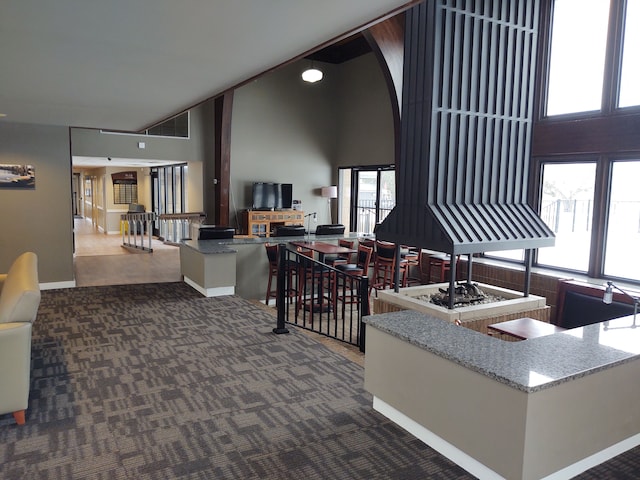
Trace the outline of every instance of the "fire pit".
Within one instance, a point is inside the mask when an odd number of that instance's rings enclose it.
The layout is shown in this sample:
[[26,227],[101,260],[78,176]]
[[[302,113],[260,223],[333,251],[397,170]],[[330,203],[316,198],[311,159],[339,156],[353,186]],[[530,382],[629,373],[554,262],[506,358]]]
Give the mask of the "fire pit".
[[[460,282],[456,284],[453,295],[454,299],[454,307],[458,306],[475,305],[483,303],[489,303],[506,300],[504,297],[493,295],[488,295],[479,287],[477,283],[465,282]],[[423,295],[417,298],[423,301],[427,301],[436,305],[448,308],[450,297],[450,287],[446,288],[439,288],[439,292],[429,295]]]
[[[403,288],[397,293],[391,290],[384,290],[378,291],[378,298],[374,298],[374,313],[383,313],[402,310],[414,310],[485,333],[488,325],[523,317],[529,317],[542,321],[549,322],[550,316],[550,307],[546,306],[546,298],[529,294],[527,298],[520,292],[480,283],[472,283],[475,288],[471,288],[464,284],[465,294],[459,294],[461,301],[452,309],[448,309],[448,283],[440,283]],[[473,304],[467,300],[474,296],[479,297],[477,289],[486,297]],[[433,297],[439,298],[443,306],[430,302]]]

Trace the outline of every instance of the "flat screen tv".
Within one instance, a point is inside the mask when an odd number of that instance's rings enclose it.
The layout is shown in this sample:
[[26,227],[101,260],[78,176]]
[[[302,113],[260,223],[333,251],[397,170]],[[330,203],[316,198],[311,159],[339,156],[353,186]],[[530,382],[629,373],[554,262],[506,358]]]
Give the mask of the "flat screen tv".
[[257,210],[269,210],[292,209],[292,184],[285,184],[262,182],[257,182],[253,184],[252,195],[252,209]]

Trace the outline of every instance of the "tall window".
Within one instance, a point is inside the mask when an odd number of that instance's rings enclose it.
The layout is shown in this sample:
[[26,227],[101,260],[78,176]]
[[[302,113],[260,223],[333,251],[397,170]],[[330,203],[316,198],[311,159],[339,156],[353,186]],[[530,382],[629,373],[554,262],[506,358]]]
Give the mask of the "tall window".
[[[151,170],[153,211],[159,214],[185,213],[187,211],[186,194],[187,164],[162,167],[156,167]],[[170,232],[166,231],[167,224],[160,221],[154,230],[154,234],[165,239],[170,237]]]
[[636,253],[640,243],[640,190],[637,185],[640,178],[640,160],[633,161],[615,161],[612,165],[611,187],[610,192],[604,269],[607,276],[619,277],[640,280],[640,256]]
[[541,264],[585,272],[588,272],[594,198],[594,192],[596,168],[596,162],[563,164],[547,163],[543,165],[543,185],[540,213],[542,219],[556,234],[555,246],[539,249],[538,254],[538,264]]
[[640,70],[640,0],[627,0],[623,48],[619,102],[619,106],[624,107],[640,105]]
[[551,50],[547,110],[547,115],[554,115],[599,110],[601,106],[604,74],[607,32],[610,0],[555,0],[553,14],[553,30],[551,40]]
[[[599,111],[603,106],[605,111],[640,105],[640,28],[640,0],[554,0],[553,8],[546,110],[547,116],[595,111]],[[618,34],[608,36],[609,29]]]
[[[640,242],[640,195],[636,184],[640,174],[640,137],[637,126],[640,120],[640,0],[552,0],[543,16],[551,21],[542,23],[541,39],[547,43],[550,57],[539,66],[541,84],[536,88],[546,101],[544,112],[534,125],[533,143],[534,177],[542,182],[535,191],[544,191],[538,203],[541,216],[557,234],[555,247],[538,249],[535,264],[588,273],[591,278],[609,278],[640,283],[640,258],[636,260],[635,250]],[[565,184],[558,189],[559,181]]]

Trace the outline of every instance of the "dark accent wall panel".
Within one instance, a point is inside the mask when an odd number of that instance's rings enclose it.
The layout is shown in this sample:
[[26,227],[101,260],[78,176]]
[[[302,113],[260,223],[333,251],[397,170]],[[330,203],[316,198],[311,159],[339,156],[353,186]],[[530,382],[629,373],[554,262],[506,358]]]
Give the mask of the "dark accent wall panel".
[[[477,2],[444,0],[435,2],[433,48],[434,55],[432,91],[422,93],[423,98],[431,97],[430,173],[427,185],[429,203],[513,203],[526,202],[527,176],[531,145],[531,132],[533,117],[532,100],[537,33],[538,0],[512,2],[508,0]],[[422,88],[429,88],[426,81]]]
[[378,238],[453,253],[470,253],[517,248],[535,248],[554,244],[553,234],[526,202],[530,156],[538,22],[540,0],[476,0],[427,0],[406,12],[401,139],[401,146],[396,207],[376,230]]

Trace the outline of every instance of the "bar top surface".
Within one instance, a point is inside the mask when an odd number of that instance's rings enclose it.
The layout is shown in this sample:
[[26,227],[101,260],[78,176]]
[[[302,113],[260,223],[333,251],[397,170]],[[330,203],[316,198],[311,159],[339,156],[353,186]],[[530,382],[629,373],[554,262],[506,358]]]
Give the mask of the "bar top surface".
[[636,328],[632,316],[623,317],[546,336],[515,342],[504,341],[419,312],[408,310],[369,316],[364,319],[367,325],[397,337],[432,353],[520,390],[531,393],[588,375],[627,362],[640,359],[640,328]]
[[232,239],[184,240],[180,244],[204,254],[229,253],[235,253],[234,246],[245,245],[262,244],[269,243],[273,244],[308,241],[320,241],[344,239],[375,238],[367,235],[352,233],[348,233],[341,235],[325,235],[317,236],[313,234],[302,236],[272,237],[237,237]]

